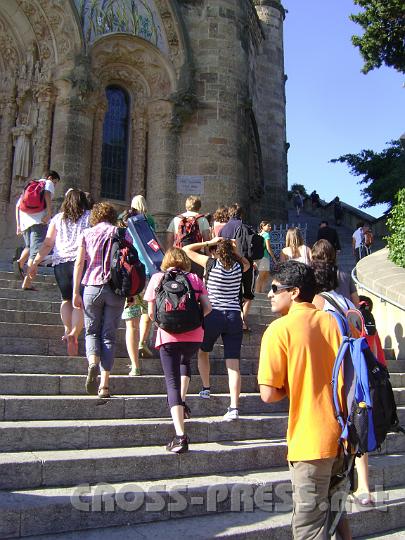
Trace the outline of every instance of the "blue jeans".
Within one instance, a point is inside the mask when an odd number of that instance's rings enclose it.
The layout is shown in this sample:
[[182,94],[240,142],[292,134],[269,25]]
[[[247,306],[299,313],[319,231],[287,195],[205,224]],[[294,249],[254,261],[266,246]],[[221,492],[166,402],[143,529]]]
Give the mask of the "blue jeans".
[[114,293],[109,284],[98,286],[85,286],[83,297],[84,311],[86,355],[88,359],[91,355],[100,357],[100,363],[101,371],[111,371],[114,361],[114,355],[117,330],[121,319],[121,315],[124,307],[125,298],[119,296]]

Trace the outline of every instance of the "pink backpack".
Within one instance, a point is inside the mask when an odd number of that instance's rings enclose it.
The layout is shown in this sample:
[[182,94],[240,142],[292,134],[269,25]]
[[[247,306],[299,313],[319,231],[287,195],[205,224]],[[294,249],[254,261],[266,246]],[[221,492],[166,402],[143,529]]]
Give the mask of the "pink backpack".
[[31,180],[24,188],[21,198],[19,208],[23,212],[29,214],[33,214],[41,212],[46,209],[45,194],[45,186],[46,182],[43,180]]

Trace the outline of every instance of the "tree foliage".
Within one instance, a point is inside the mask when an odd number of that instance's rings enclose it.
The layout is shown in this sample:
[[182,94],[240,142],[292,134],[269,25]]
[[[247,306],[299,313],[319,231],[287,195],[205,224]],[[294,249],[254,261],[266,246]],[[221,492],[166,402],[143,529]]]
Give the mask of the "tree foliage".
[[305,187],[303,184],[295,183],[293,185],[292,183],[290,190],[293,193],[295,191],[299,192],[304,198],[308,197],[308,195]]
[[389,258],[396,264],[405,268],[405,188],[399,191],[397,195],[397,201],[391,210],[390,215],[387,221],[388,228],[390,232],[390,236],[386,237],[388,243],[389,253]]
[[362,69],[363,73],[367,73],[373,69],[381,67],[382,64],[394,68],[400,72],[405,73],[405,0],[354,0],[354,3],[364,9],[360,13],[351,15],[351,19],[362,27],[364,31],[363,35],[359,36],[352,36],[352,42],[359,49],[364,61],[364,65]]
[[349,166],[351,174],[362,177],[358,183],[365,186],[361,191],[365,200],[361,207],[371,207],[383,203],[387,203],[391,207],[394,203],[397,192],[401,189],[405,187],[405,152],[399,141],[391,141],[386,149],[379,153],[369,150],[363,150],[357,154],[346,154],[330,161],[334,163],[338,162],[345,163]]

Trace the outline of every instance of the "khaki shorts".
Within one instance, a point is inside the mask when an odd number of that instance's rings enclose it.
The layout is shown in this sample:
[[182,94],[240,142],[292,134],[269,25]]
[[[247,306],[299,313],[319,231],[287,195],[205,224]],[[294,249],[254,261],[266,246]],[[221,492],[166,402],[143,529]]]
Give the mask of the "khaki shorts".
[[349,478],[339,476],[343,469],[343,457],[337,457],[308,461],[290,462],[289,465],[292,476],[293,494],[293,508],[292,527],[294,540],[326,540],[330,538],[329,530],[343,503],[345,502],[349,487]]

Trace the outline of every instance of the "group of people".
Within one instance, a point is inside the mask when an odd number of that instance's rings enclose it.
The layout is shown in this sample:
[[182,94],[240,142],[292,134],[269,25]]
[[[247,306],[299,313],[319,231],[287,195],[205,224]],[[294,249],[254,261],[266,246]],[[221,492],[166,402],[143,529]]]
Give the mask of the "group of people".
[[[56,280],[62,296],[61,315],[69,355],[78,355],[78,338],[84,325],[88,371],[85,391],[102,399],[110,397],[110,374],[113,369],[117,330],[121,319],[126,321],[127,348],[131,361],[131,375],[140,375],[139,356],[152,356],[147,344],[151,321],[159,319],[160,294],[165,285],[177,288],[181,282],[187,292],[182,301],[186,304],[191,299],[199,305],[199,317],[196,324],[172,331],[158,325],[155,346],[159,352],[166,383],[168,403],[176,433],[166,446],[169,452],[182,453],[188,450],[189,442],[184,422],[192,415],[186,400],[191,374],[190,361],[196,353],[202,386],[199,397],[209,400],[211,393],[209,355],[221,335],[229,383],[230,403],[223,420],[238,420],[241,377],[239,366],[244,331],[248,331],[247,318],[254,295],[255,276],[258,265],[260,290],[263,286],[263,272],[272,278],[269,295],[272,312],[280,316],[269,325],[262,338],[258,374],[261,398],[268,403],[289,397],[288,458],[294,489],[293,538],[326,538],[331,515],[328,508],[333,489],[338,489],[343,460],[338,448],[339,428],[333,410],[330,384],[334,362],[341,338],[336,322],[327,310],[346,310],[360,302],[350,277],[336,267],[336,247],[328,239],[320,238],[311,249],[305,245],[299,228],[292,228],[287,231],[286,244],[277,262],[270,241],[271,222],[263,221],[260,226],[265,256],[258,263],[238,249],[238,235],[243,222],[243,209],[237,204],[217,209],[211,222],[200,212],[201,200],[193,196],[186,198],[186,212],[173,218],[167,230],[167,249],[161,264],[161,271],[151,275],[143,293],[127,299],[115,294],[109,284],[108,267],[108,242],[120,227],[125,228],[132,216],[141,213],[147,216],[150,227],[155,227],[142,195],[134,197],[128,210],[119,216],[111,203],[99,202],[90,207],[85,193],[75,187],[68,190],[59,213],[51,218],[50,205],[54,185],[60,177],[51,170],[45,183],[46,209],[41,217],[31,215],[32,223],[27,229],[24,214],[17,203],[17,233],[24,232],[25,252],[17,262],[15,271],[23,280],[23,288],[30,288],[39,264],[51,250]],[[361,505],[370,503],[366,457],[359,474],[358,494]],[[351,538],[347,522],[342,518],[338,529],[344,540]],[[125,240],[133,244],[134,240],[126,229]],[[309,484],[314,488],[308,491],[299,488]],[[311,512],[304,508],[313,501]],[[23,269],[28,258],[26,275]],[[271,269],[271,261],[278,264]]]

